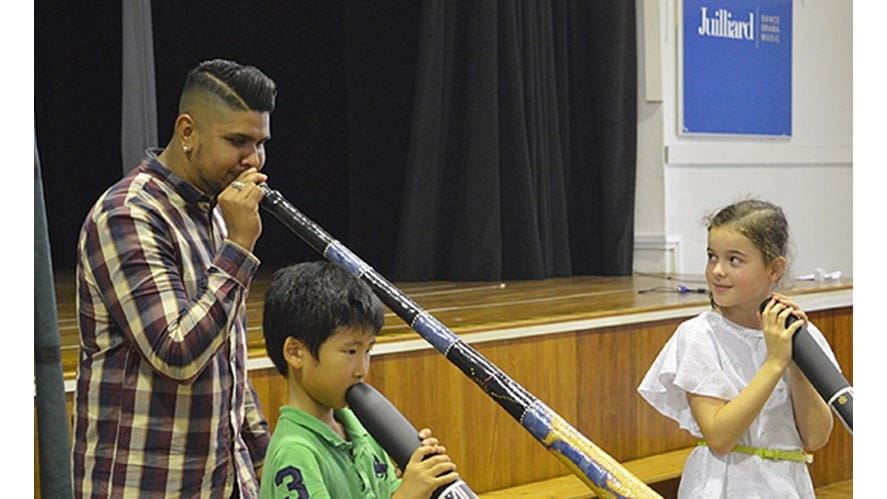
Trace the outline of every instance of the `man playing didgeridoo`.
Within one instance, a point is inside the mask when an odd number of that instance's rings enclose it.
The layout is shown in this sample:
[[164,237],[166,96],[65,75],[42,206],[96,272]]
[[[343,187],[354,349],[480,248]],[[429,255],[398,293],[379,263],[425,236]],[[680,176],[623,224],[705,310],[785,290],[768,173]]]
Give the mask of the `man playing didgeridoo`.
[[77,289],[81,351],[77,378],[73,464],[76,497],[258,497],[258,476],[269,439],[267,423],[258,406],[246,370],[245,301],[250,282],[260,262],[251,252],[262,230],[258,207],[264,193],[255,185],[267,179],[260,171],[265,161],[264,143],[270,138],[270,114],[275,107],[276,85],[258,69],[222,60],[202,62],[187,75],[171,140],[164,149],[149,149],[140,165],[100,196],[84,221],[78,246]]

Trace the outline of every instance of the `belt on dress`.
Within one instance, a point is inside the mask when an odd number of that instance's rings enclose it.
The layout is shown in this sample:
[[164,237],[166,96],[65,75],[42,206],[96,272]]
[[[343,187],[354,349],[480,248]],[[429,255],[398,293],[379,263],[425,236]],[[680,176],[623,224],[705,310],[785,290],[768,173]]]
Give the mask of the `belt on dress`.
[[[751,455],[756,455],[764,459],[777,460],[783,460],[809,463],[813,463],[813,455],[807,453],[802,450],[785,450],[762,448],[738,445],[733,447],[731,451]],[[696,446],[707,446],[707,442],[703,439],[699,439]]]

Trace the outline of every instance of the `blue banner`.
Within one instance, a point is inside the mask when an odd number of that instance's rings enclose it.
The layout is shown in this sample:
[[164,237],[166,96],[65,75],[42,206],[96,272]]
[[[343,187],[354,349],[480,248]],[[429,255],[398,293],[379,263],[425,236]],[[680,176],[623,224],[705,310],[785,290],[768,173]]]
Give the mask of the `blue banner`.
[[683,0],[683,98],[682,133],[790,136],[792,132],[792,0]]

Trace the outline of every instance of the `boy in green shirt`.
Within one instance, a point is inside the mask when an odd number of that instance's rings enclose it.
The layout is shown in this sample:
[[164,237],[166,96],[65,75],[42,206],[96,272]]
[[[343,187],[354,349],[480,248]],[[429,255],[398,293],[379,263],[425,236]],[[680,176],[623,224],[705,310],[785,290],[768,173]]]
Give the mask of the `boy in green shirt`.
[[310,498],[428,498],[435,489],[458,479],[454,464],[427,428],[418,432],[423,444],[413,453],[400,480],[386,453],[346,406],[345,395],[348,388],[364,379],[369,371],[370,352],[384,319],[384,310],[380,301],[366,285],[343,269],[326,262],[311,262],[289,266],[276,272],[266,293],[263,321],[266,350],[277,369],[287,379],[288,401],[281,413],[266,454],[261,484],[261,498]]

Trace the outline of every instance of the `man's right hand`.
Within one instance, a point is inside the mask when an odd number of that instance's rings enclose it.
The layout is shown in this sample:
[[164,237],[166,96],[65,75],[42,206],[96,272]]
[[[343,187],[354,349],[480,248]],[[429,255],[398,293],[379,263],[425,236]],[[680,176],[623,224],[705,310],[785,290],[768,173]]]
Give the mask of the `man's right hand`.
[[252,252],[262,230],[262,225],[259,210],[259,204],[265,192],[256,185],[267,181],[267,175],[259,172],[254,168],[250,168],[242,173],[218,195],[218,202],[227,226],[228,232],[227,239],[249,251]]

